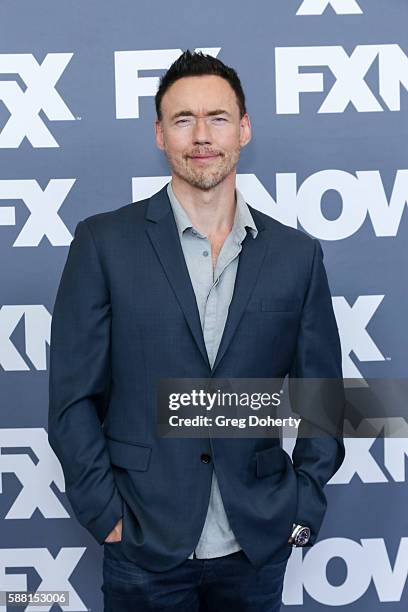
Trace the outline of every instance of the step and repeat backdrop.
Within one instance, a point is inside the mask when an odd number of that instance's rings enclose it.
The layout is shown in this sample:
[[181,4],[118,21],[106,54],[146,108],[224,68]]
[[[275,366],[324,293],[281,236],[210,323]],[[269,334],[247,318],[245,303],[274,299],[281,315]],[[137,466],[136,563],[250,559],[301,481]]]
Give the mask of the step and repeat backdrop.
[[[244,85],[254,138],[241,154],[237,184],[251,205],[290,226],[297,227],[321,240],[342,345],[344,377],[357,379],[407,378],[408,228],[407,208],[408,188],[408,2],[404,0],[261,0],[251,4],[234,0],[182,1],[41,1],[3,0],[0,8],[0,589],[69,591],[70,605],[26,607],[30,610],[98,611],[102,609],[102,549],[77,522],[66,498],[62,470],[47,441],[48,379],[50,328],[55,294],[77,222],[91,214],[111,210],[154,193],[170,178],[166,162],[154,142],[154,97],[159,77],[184,49],[200,49],[236,68]],[[295,550],[288,563],[284,591],[284,608],[309,612],[333,608],[361,612],[404,611],[408,603],[408,495],[406,462],[408,438],[402,425],[400,438],[381,438],[381,418],[371,437],[348,439],[345,463],[326,488],[330,505],[317,543],[307,551]]]

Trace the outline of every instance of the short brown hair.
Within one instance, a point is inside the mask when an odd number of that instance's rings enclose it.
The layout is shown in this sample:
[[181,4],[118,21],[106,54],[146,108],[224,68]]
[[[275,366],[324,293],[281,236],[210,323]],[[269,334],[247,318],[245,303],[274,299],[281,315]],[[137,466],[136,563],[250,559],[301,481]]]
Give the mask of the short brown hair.
[[245,97],[241,83],[237,73],[234,69],[226,65],[220,60],[207,54],[200,52],[191,52],[187,49],[179,57],[169,68],[165,74],[161,77],[158,90],[155,96],[155,102],[157,117],[160,121],[162,119],[161,106],[161,102],[164,95],[167,90],[174,82],[183,77],[209,75],[214,75],[219,76],[227,80],[235,93],[240,112],[241,119],[246,112]]

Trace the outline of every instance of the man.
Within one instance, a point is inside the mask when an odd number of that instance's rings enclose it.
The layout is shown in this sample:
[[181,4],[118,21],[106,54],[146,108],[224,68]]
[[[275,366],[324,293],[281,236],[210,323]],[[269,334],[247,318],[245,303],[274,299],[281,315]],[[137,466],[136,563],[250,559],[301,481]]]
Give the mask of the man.
[[[276,378],[280,377],[341,378],[340,344],[319,243],[298,230],[288,228],[246,204],[236,185],[236,168],[241,149],[251,140],[251,128],[241,84],[236,72],[211,56],[185,51],[163,76],[156,97],[156,144],[166,154],[173,180],[151,198],[85,219],[78,224],[62,276],[53,314],[50,374],[49,440],[64,469],[67,495],[79,521],[104,547],[104,583],[105,611],[155,610],[268,611],[279,610],[285,567],[293,545],[314,544],[327,506],[322,488],[339,467],[345,455],[342,441],[335,436],[299,437],[291,460],[276,438],[164,438],[156,434],[156,393],[160,378]],[[328,408],[315,403],[316,415]]]

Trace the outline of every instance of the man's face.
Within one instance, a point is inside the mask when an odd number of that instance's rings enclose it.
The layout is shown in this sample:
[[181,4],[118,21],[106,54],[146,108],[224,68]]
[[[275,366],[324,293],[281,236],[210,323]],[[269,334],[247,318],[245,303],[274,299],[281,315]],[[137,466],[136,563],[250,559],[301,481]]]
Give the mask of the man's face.
[[235,170],[240,154],[240,149],[248,143],[251,137],[250,119],[246,113],[241,119],[235,92],[227,81],[221,77],[213,75],[182,77],[171,85],[162,98],[162,120],[155,123],[157,146],[165,152],[173,174],[195,187],[204,190],[209,190],[220,183]]

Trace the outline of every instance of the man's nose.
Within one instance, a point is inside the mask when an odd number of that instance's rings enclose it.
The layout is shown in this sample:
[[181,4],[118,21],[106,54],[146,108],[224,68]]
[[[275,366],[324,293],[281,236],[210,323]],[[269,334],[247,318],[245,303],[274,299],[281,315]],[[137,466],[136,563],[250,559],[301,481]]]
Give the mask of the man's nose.
[[195,144],[202,144],[204,143],[209,144],[211,141],[210,132],[208,124],[206,117],[196,117],[194,127],[193,136],[193,140]]

